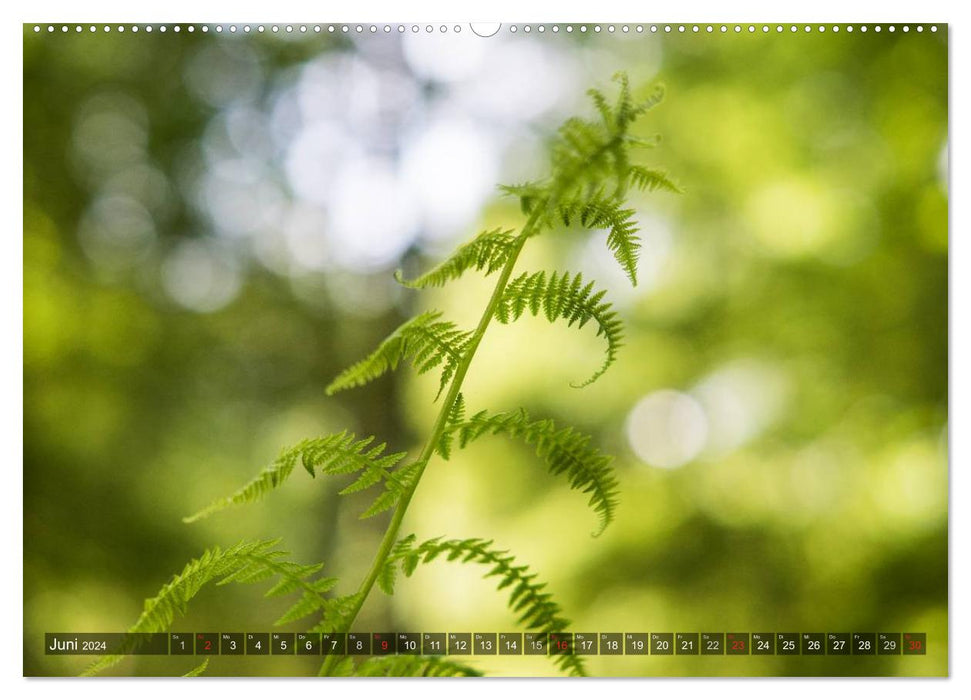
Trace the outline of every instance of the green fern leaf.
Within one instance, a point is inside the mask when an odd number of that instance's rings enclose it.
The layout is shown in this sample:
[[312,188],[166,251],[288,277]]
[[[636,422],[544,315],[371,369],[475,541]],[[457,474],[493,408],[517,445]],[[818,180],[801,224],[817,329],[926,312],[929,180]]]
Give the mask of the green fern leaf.
[[528,310],[534,316],[542,312],[548,320],[565,319],[571,327],[575,323],[581,328],[592,319],[598,324],[597,335],[604,337],[607,342],[606,358],[602,366],[588,379],[576,386],[585,386],[595,381],[614,363],[622,338],[622,324],[616,312],[612,311],[610,304],[602,302],[605,291],[593,292],[593,283],[584,284],[580,273],[572,277],[566,271],[561,275],[555,272],[549,275],[545,271],[531,274],[525,272],[508,284],[496,306],[495,317],[502,323],[507,324],[517,320]]
[[[630,135],[630,126],[642,115],[661,101],[664,93],[663,86],[658,86],[648,99],[638,103],[633,100],[627,75],[619,73],[613,77],[619,84],[618,97],[612,106],[601,91],[593,89],[588,92],[600,117],[599,123],[576,118],[567,120],[559,129],[551,149],[552,173],[545,181],[501,188],[504,192],[518,196],[524,213],[539,215],[527,231],[527,235],[537,235],[555,226],[557,221],[575,219],[592,228],[608,228],[607,245],[635,286],[639,241],[632,210],[624,206],[624,197],[630,184],[649,191],[662,189],[674,192],[681,191],[663,173],[630,164],[629,151],[631,146],[651,146],[655,143]],[[608,198],[602,193],[613,192]]]
[[631,166],[629,170],[629,176],[631,183],[640,189],[651,192],[659,190],[663,190],[677,194],[683,193],[681,189],[667,177],[667,174],[662,171],[645,168],[641,166]]
[[[232,506],[250,503],[260,500],[270,491],[283,485],[299,461],[313,477],[317,471],[324,474],[333,475],[361,472],[361,476],[340,492],[344,494],[363,490],[382,481],[396,482],[400,479],[394,474],[404,472],[393,468],[406,456],[405,452],[385,454],[385,443],[373,446],[374,436],[357,440],[352,432],[344,431],[324,437],[306,440],[287,450],[269,467],[230,496],[215,501],[201,511],[182,519],[190,523]],[[399,496],[401,489],[394,485],[390,489]]]
[[517,239],[512,231],[496,229],[481,234],[471,241],[461,246],[446,260],[428,272],[412,280],[405,280],[400,270],[395,273],[395,277],[399,283],[411,288],[424,288],[434,286],[444,286],[448,281],[457,279],[469,269],[484,270],[487,276],[499,269],[504,265]]
[[351,616],[358,603],[359,597],[357,593],[327,599],[321,609],[322,617],[319,623],[310,628],[310,632],[330,633],[347,627]]
[[633,219],[633,210],[625,210],[625,216],[614,221],[609,230],[606,243],[608,248],[623,268],[633,286],[637,285],[636,269],[639,257],[640,239],[637,235],[638,229],[636,223]]
[[183,522],[188,523],[194,522],[233,505],[254,502],[262,499],[266,494],[282,485],[289,477],[293,470],[306,443],[311,441],[306,441],[294,447],[283,452],[272,465],[261,471],[259,475],[230,496],[215,501],[205,508],[189,516],[183,517]]
[[611,465],[612,459],[590,445],[591,438],[570,427],[558,428],[552,419],[532,420],[524,409],[490,415],[487,411],[480,411],[466,421],[449,424],[444,431],[451,436],[457,436],[462,449],[471,442],[485,435],[505,435],[523,440],[526,444],[534,446],[537,456],[545,461],[552,476],[565,475],[571,488],[589,494],[589,504],[599,518],[599,529],[592,534],[598,537],[613,520],[618,500],[618,483]]
[[369,508],[362,513],[361,518],[368,518],[395,507],[404,493],[418,474],[422,465],[418,463],[413,463],[397,470],[385,480],[385,490],[374,500]]
[[[276,567],[267,567],[273,574],[281,575],[281,580],[266,592],[265,597],[277,597],[291,593],[304,587],[304,580],[323,568],[323,564],[303,565],[291,562],[282,562]],[[337,578],[324,579],[332,586],[337,584]],[[319,587],[314,586],[314,591],[320,591]]]
[[613,133],[626,133],[627,129],[635,120],[658,104],[663,100],[665,90],[663,85],[657,85],[650,96],[640,103],[634,102],[631,91],[628,76],[622,72],[617,72],[612,79],[620,85],[616,102],[613,108],[606,106],[606,98],[601,94],[595,96],[596,90],[588,91],[595,105],[602,116],[605,126]]
[[[388,559],[393,562],[400,562],[405,576],[411,576],[418,564],[432,562],[442,555],[449,561],[472,562],[488,566],[489,570],[483,577],[500,579],[496,589],[512,588],[508,603],[511,609],[519,615],[518,622],[527,629],[546,633],[563,631],[569,628],[570,622],[562,616],[561,608],[545,590],[547,584],[536,581],[536,574],[530,573],[527,565],[516,565],[514,557],[504,550],[493,549],[491,540],[472,539],[458,540],[444,540],[437,538],[413,545],[414,535],[399,541],[394,550],[396,554]],[[586,675],[582,658],[574,655],[554,656],[554,663],[572,675]]]
[[237,573],[250,570],[254,564],[258,564],[272,556],[272,548],[279,540],[267,541],[243,542],[224,550],[217,547],[207,550],[198,558],[189,562],[180,573],[164,586],[155,597],[146,600],[142,613],[129,632],[158,632],[166,630],[177,616],[185,613],[188,603],[204,585],[215,580],[231,577]]
[[307,617],[314,614],[323,609],[326,599],[310,593],[306,593],[300,598],[290,608],[273,623],[277,626],[284,625]]
[[463,356],[471,333],[458,329],[453,323],[439,320],[441,313],[432,311],[421,314],[403,324],[384,340],[372,354],[341,373],[325,390],[328,395],[365,384],[396,368],[403,359],[410,359],[420,375],[438,366],[442,366],[439,395],[450,380]]
[[617,130],[622,130],[634,120],[638,114],[631,95],[628,76],[624,72],[619,72],[613,76],[613,80],[620,84],[616,105],[612,112],[613,122],[612,126]]
[[382,656],[367,658],[357,666],[353,675],[363,677],[477,677],[483,674],[469,666],[439,657],[431,656]]
[[323,578],[312,581],[306,580],[323,568],[323,564],[304,565],[280,560],[285,552],[273,552],[263,556],[255,557],[250,568],[242,568],[225,577],[216,584],[221,586],[232,582],[241,583],[250,583],[272,577],[279,577],[280,581],[266,592],[265,597],[277,597],[299,591],[303,592],[301,598],[288,609],[274,624],[281,625],[303,618],[322,609],[328,599],[322,596],[338,584],[338,579],[333,577]]
[[459,393],[450,409],[446,422],[446,429],[442,431],[435,450],[447,460],[451,453],[452,436],[453,432],[447,429],[448,426],[461,424],[465,418],[465,404],[463,394]]
[[597,123],[575,118],[566,121],[560,129],[552,148],[552,175],[547,185],[547,202],[553,206],[564,197],[569,198],[592,188],[605,187],[613,179],[613,190],[621,196],[626,189],[629,166],[627,149],[636,139],[629,134],[629,128],[637,118],[659,102],[663,96],[663,88],[658,88],[648,100],[638,104],[633,101],[627,75],[619,72],[613,79],[621,85],[615,105],[611,106],[601,90],[593,89],[587,92],[602,119]]
[[586,194],[562,203],[557,210],[558,218],[567,226],[577,223],[588,228],[608,230],[607,245],[635,287],[637,283],[636,269],[639,256],[640,244],[637,226],[634,220],[634,210],[623,206],[622,200],[615,196],[606,196],[602,189],[592,194]]
[[657,84],[650,96],[635,106],[631,111],[631,118],[634,119],[642,115],[662,102],[664,98],[666,90],[664,84]]
[[552,176],[546,188],[549,195],[548,202],[556,201],[562,196],[584,188],[590,183],[600,183],[613,176],[612,157],[612,146],[620,140],[599,124],[577,118],[570,118],[560,128],[551,150]]
[[605,125],[612,125],[614,122],[613,111],[603,93],[598,88],[590,88],[587,92],[597,110],[600,114]]
[[382,591],[389,596],[393,595],[398,569],[398,561],[408,555],[417,537],[413,534],[398,541],[392,549],[388,559],[387,559],[382,567],[378,577],[377,582]]
[[330,674],[333,677],[349,677],[354,675],[355,671],[353,657],[349,656],[344,656],[335,664]]
[[[180,573],[162,587],[157,595],[146,600],[142,614],[128,632],[133,633],[154,633],[167,631],[177,616],[185,614],[188,604],[206,584],[224,585],[231,582],[250,583],[278,576],[282,582],[270,590],[273,596],[303,588],[305,596],[312,595],[319,599],[318,610],[328,602],[322,593],[337,583],[335,579],[324,579],[314,582],[304,580],[321,569],[322,565],[301,565],[281,560],[288,553],[272,549],[280,540],[242,542],[226,549],[215,547],[207,550],[199,557],[190,561]],[[83,675],[93,675],[118,663],[124,657],[113,655],[101,657],[85,671]]]
[[527,215],[532,214],[534,208],[544,200],[546,193],[544,186],[540,183],[527,182],[522,184],[514,185],[499,185],[498,189],[503,193],[516,197],[520,200],[520,206],[523,213]]
[[206,670],[209,664],[210,658],[206,657],[203,662],[194,668],[183,675],[182,677],[197,677],[202,675]]

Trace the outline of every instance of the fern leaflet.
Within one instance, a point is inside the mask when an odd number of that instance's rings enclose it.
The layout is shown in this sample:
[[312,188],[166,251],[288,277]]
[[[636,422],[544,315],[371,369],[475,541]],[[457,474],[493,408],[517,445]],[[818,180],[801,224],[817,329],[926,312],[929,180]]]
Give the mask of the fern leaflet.
[[[335,475],[361,472],[359,477],[341,491],[341,495],[363,490],[382,481],[387,487],[368,511],[369,516],[393,506],[407,484],[407,478],[414,471],[411,466],[394,469],[407,453],[384,453],[386,445],[382,443],[372,447],[374,436],[358,440],[353,433],[344,431],[319,438],[306,440],[287,450],[269,467],[230,496],[215,501],[201,511],[182,519],[186,522],[194,522],[231,506],[250,503],[260,500],[270,491],[281,486],[299,461],[312,477],[318,469],[322,474]],[[380,504],[379,510],[371,510]]]
[[[290,449],[284,451],[270,466],[265,468],[252,480],[229,496],[216,500],[203,509],[189,516],[183,517],[183,522],[191,523],[209,516],[231,506],[255,502],[262,499],[271,491],[281,486],[289,477],[297,463],[305,445],[313,441],[307,440]],[[345,432],[319,440],[334,440],[345,435]]]
[[636,269],[639,256],[640,242],[637,225],[633,218],[635,210],[624,208],[619,198],[606,196],[600,191],[591,195],[584,195],[562,203],[556,211],[565,226],[578,222],[587,228],[608,229],[607,246],[624,270],[633,285],[637,284]]
[[552,419],[532,420],[524,408],[520,410],[489,415],[487,411],[479,411],[467,421],[450,423],[444,431],[451,437],[457,435],[461,448],[482,436],[502,434],[522,439],[525,443],[534,446],[538,457],[545,461],[552,475],[566,475],[571,488],[589,494],[589,504],[599,518],[599,529],[593,534],[598,537],[613,520],[618,498],[618,484],[611,465],[612,459],[590,445],[591,438],[570,427],[557,428]]
[[420,375],[440,365],[442,369],[440,380],[439,395],[449,382],[462,358],[471,333],[459,329],[451,322],[438,320],[442,313],[433,311],[421,314],[403,324],[381,343],[371,355],[348,368],[332,381],[325,390],[328,395],[365,384],[396,368],[401,360],[410,358]]
[[576,386],[585,386],[595,381],[614,363],[622,338],[622,325],[620,319],[608,303],[602,302],[605,291],[593,292],[593,282],[583,285],[582,275],[578,272],[572,279],[569,272],[557,273],[536,272],[532,274],[524,273],[508,283],[495,309],[495,316],[502,323],[506,324],[519,319],[527,310],[534,316],[543,313],[550,322],[564,318],[570,326],[577,322],[580,329],[592,319],[598,324],[597,335],[604,337],[607,342],[606,358],[602,366],[588,379]]
[[353,675],[365,677],[475,677],[482,676],[482,673],[469,666],[439,657],[429,656],[383,656],[367,658],[353,670]]
[[650,169],[640,166],[631,166],[629,175],[631,183],[639,189],[651,192],[661,190],[677,194],[683,193],[681,188],[668,178],[667,174],[660,170]]
[[576,217],[591,227],[609,229],[607,244],[635,286],[639,243],[632,210],[624,208],[624,195],[631,184],[643,190],[681,192],[662,172],[631,165],[628,152],[631,146],[650,146],[654,143],[629,134],[630,126],[638,117],[661,101],[664,89],[659,86],[649,98],[639,103],[634,102],[626,75],[619,73],[613,77],[621,85],[616,102],[612,105],[598,89],[588,91],[601,120],[568,119],[560,128],[551,149],[552,173],[547,180],[500,187],[504,192],[518,197],[524,213],[539,215],[535,225],[528,231],[528,235],[536,235],[554,226],[558,218],[566,220]]
[[359,597],[356,593],[327,599],[321,609],[322,617],[319,623],[310,628],[309,632],[333,632],[345,628],[349,623],[351,615],[357,605]]
[[515,242],[515,237],[512,231],[497,229],[481,234],[471,241],[459,247],[450,257],[428,272],[412,280],[405,280],[400,270],[395,273],[396,280],[405,286],[418,289],[433,286],[444,286],[448,281],[457,279],[469,269],[484,270],[487,276],[498,270],[504,265]]
[[276,576],[280,578],[279,582],[266,592],[265,597],[277,597],[299,591],[303,595],[273,624],[280,625],[302,619],[323,609],[329,600],[322,596],[338,584],[338,579],[331,577],[321,578],[311,581],[306,580],[323,568],[323,564],[303,565],[279,560],[286,553],[280,552],[271,552],[267,556],[255,558],[250,566],[236,571],[219,581],[216,585],[224,585],[231,582],[250,583]]
[[[242,542],[226,549],[215,547],[207,550],[198,558],[191,560],[179,574],[161,588],[156,596],[146,600],[142,614],[128,631],[132,633],[153,633],[167,631],[177,615],[185,615],[188,604],[207,583],[214,582],[220,586],[231,582],[256,583],[278,576],[281,581],[266,593],[270,598],[302,589],[304,595],[281,619],[278,624],[306,616],[296,614],[311,606],[309,614],[323,608],[328,600],[322,596],[338,582],[334,578],[324,578],[311,581],[306,580],[321,569],[322,565],[301,565],[281,560],[288,553],[272,549],[280,540]],[[92,675],[118,663],[124,657],[117,655],[100,657],[83,675]],[[314,598],[313,605],[306,602],[307,598]]]
[[458,425],[465,421],[465,403],[463,394],[459,393],[450,409],[445,423],[445,427],[441,433],[435,450],[445,459],[449,459],[451,453],[452,439],[454,431],[450,430],[450,426]]
[[[449,561],[473,562],[491,567],[484,577],[498,577],[497,590],[510,589],[508,604],[512,611],[519,614],[518,622],[527,629],[547,633],[567,630],[571,622],[563,617],[559,606],[545,590],[547,584],[536,581],[536,573],[530,573],[528,566],[515,564],[515,558],[506,551],[492,548],[493,541],[474,538],[462,540],[443,540],[437,537],[414,546],[415,536],[411,535],[398,542],[394,549],[394,555],[388,557],[385,567],[400,567],[404,574],[410,578],[420,564],[429,563],[442,556]],[[586,675],[582,658],[573,654],[554,657],[554,663],[572,675]]]
[[352,656],[345,656],[340,658],[340,660],[335,663],[330,674],[328,675],[335,677],[346,677],[353,676],[355,672],[355,668]]
[[206,670],[209,664],[210,658],[206,657],[201,664],[181,676],[184,677],[197,677],[202,675]]

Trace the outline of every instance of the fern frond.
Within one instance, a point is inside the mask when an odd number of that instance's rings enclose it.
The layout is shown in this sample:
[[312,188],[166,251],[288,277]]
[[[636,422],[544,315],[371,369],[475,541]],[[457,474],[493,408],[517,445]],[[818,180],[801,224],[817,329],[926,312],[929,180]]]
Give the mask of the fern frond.
[[587,91],[587,95],[590,97],[601,117],[605,125],[610,125],[614,122],[613,111],[604,95],[598,88],[592,88]]
[[[362,490],[381,481],[392,482],[400,481],[401,470],[391,471],[405,457],[405,452],[384,454],[385,443],[373,447],[374,436],[358,440],[353,433],[344,431],[319,438],[304,440],[294,447],[284,451],[273,464],[230,496],[215,501],[201,511],[182,519],[188,524],[232,506],[251,503],[262,499],[268,492],[281,486],[290,475],[299,461],[312,477],[316,470],[331,475],[362,472],[360,477],[343,490],[342,494]],[[400,490],[395,486],[394,491],[400,494]]]
[[558,217],[566,227],[577,223],[588,228],[608,230],[607,245],[635,287],[637,283],[636,269],[639,256],[640,242],[633,209],[625,208],[621,200],[614,196],[606,196],[602,189],[592,194],[585,194],[564,202],[557,208]]
[[299,599],[282,615],[273,624],[277,626],[284,625],[305,618],[323,610],[325,604],[328,599],[322,597],[314,593],[307,592]]
[[354,675],[355,668],[352,656],[343,656],[336,662],[328,675],[332,677],[349,677]]
[[361,677],[476,677],[483,676],[481,672],[469,666],[439,657],[433,656],[416,656],[400,655],[398,656],[381,656],[367,658],[354,669],[353,675]]
[[651,95],[640,103],[635,106],[631,112],[632,118],[636,118],[653,108],[662,102],[664,98],[666,90],[664,84],[657,84]]
[[[437,538],[413,545],[414,535],[399,541],[394,557],[388,557],[391,562],[400,562],[403,573],[410,577],[420,564],[429,563],[442,556],[449,561],[473,562],[491,567],[484,578],[498,577],[497,590],[510,589],[508,605],[512,611],[519,614],[518,622],[527,629],[546,633],[563,631],[569,628],[570,622],[562,616],[562,611],[549,592],[545,591],[547,584],[536,581],[536,573],[530,573],[529,567],[515,564],[515,558],[506,551],[492,548],[493,542],[476,538],[461,540],[444,540]],[[586,675],[582,658],[574,655],[554,656],[554,663],[572,675]]]
[[216,585],[225,585],[232,582],[243,583],[250,583],[278,576],[280,581],[266,592],[265,597],[277,597],[299,591],[303,594],[274,624],[281,625],[298,620],[313,614],[322,609],[328,600],[323,595],[337,585],[339,579],[331,577],[308,581],[308,578],[323,568],[323,564],[305,565],[280,560],[284,553],[274,552],[266,556],[255,558],[251,566],[234,572],[220,580]]
[[398,469],[384,480],[385,489],[360,516],[362,520],[394,508],[421,471],[422,463],[415,462]]
[[545,461],[549,471],[553,476],[566,475],[570,488],[589,494],[589,504],[599,519],[599,529],[592,534],[598,537],[613,520],[618,500],[618,483],[611,465],[612,459],[590,445],[592,439],[571,427],[558,428],[552,419],[533,420],[523,408],[517,411],[490,414],[486,411],[480,411],[464,422],[449,424],[444,431],[451,436],[458,436],[460,448],[485,435],[504,435],[521,439],[527,444],[535,447],[536,455]]
[[605,291],[593,292],[593,282],[584,285],[580,272],[572,277],[567,271],[560,275],[556,273],[537,272],[532,274],[526,273],[509,282],[496,306],[495,317],[502,323],[507,324],[518,319],[527,311],[536,316],[542,312],[550,322],[564,318],[570,327],[577,322],[579,329],[592,319],[598,324],[597,336],[603,336],[607,343],[606,358],[602,366],[588,379],[576,386],[585,386],[595,381],[614,363],[622,338],[622,325],[618,316],[609,303],[602,302]]
[[455,401],[450,408],[448,416],[446,420],[445,427],[440,436],[435,450],[447,460],[451,453],[452,436],[453,432],[449,430],[449,426],[461,424],[465,419],[465,403],[463,394],[459,393]]
[[209,664],[210,658],[206,657],[203,662],[191,670],[181,676],[184,677],[197,677],[202,675],[206,670]]
[[444,286],[448,281],[457,279],[469,269],[484,270],[487,277],[504,265],[515,242],[515,236],[512,231],[496,229],[482,233],[471,241],[461,246],[446,260],[428,272],[412,280],[405,280],[400,270],[395,273],[396,280],[403,285],[412,288],[423,288],[433,286]]
[[612,147],[621,140],[601,124],[577,118],[572,118],[565,121],[558,131],[551,149],[552,173],[547,188],[550,202],[556,202],[560,197],[582,189],[590,183],[600,183],[613,176],[612,158],[613,154]]
[[541,183],[527,182],[522,184],[512,185],[499,185],[498,189],[503,193],[519,198],[522,212],[527,215],[531,214],[535,206],[544,199],[546,193],[545,189]]
[[198,558],[192,560],[184,567],[183,571],[162,587],[156,596],[145,601],[143,612],[129,631],[143,633],[159,632],[167,630],[177,615],[185,614],[188,603],[205,584],[248,570],[255,565],[260,565],[271,552],[278,540],[243,542],[224,550],[218,547],[209,548]]
[[631,92],[628,76],[623,72],[618,72],[612,77],[613,81],[619,84],[618,95],[614,106],[610,107],[601,92],[594,90],[587,91],[603,120],[607,129],[614,133],[623,133],[639,117],[658,104],[663,100],[665,90],[663,85],[657,85],[651,95],[645,100],[639,103],[634,102]]
[[213,501],[210,505],[191,515],[182,518],[184,523],[191,523],[209,516],[231,506],[255,502],[261,500],[269,492],[279,487],[288,479],[297,463],[304,446],[311,441],[305,441],[292,448],[284,451],[270,466],[265,468],[252,480],[229,496]]
[[320,622],[310,628],[309,632],[331,633],[346,627],[358,602],[359,594],[356,593],[327,599],[321,609],[322,617]]
[[[198,558],[191,560],[180,573],[162,587],[157,595],[146,600],[142,614],[128,632],[133,633],[154,633],[167,631],[177,615],[184,615],[189,603],[206,584],[213,582],[218,586],[232,582],[251,583],[277,576],[281,578],[281,583],[271,589],[268,595],[279,595],[301,589],[305,592],[304,598],[311,595],[317,599],[313,612],[323,608],[328,601],[322,595],[336,584],[336,579],[305,580],[321,569],[322,565],[305,566],[281,560],[288,553],[272,549],[280,540],[242,542],[226,549],[215,547],[207,550]],[[118,663],[124,657],[114,655],[101,657],[85,671],[83,675],[92,675]]]
[[636,116],[631,96],[628,76],[624,72],[619,72],[614,75],[612,79],[620,84],[616,105],[613,111],[613,122],[612,126],[618,130],[623,128],[633,120]]
[[629,209],[625,209],[621,200],[613,196],[606,195],[604,189],[601,188],[589,193],[585,193],[569,199],[565,199],[558,204],[556,210],[557,217],[564,226],[569,226],[577,224],[593,229],[610,229],[618,222],[629,218],[633,211]]
[[558,131],[551,148],[551,175],[543,181],[500,188],[505,192],[519,197],[523,212],[532,215],[539,207],[539,215],[528,231],[528,235],[537,235],[555,226],[558,220],[576,219],[591,227],[608,229],[607,245],[635,286],[639,244],[632,210],[625,207],[624,198],[630,184],[648,191],[661,189],[679,193],[679,188],[662,173],[631,164],[629,152],[632,147],[655,145],[630,133],[630,127],[638,118],[661,101],[665,90],[659,85],[648,99],[638,103],[633,100],[627,75],[618,72],[613,79],[620,84],[617,97],[613,105],[599,89],[587,91],[601,119],[595,122],[577,118],[568,119]]
[[619,197],[626,191],[629,168],[628,148],[637,140],[628,133],[634,121],[659,102],[663,96],[663,87],[658,87],[649,99],[638,104],[633,101],[627,76],[623,72],[614,75],[614,81],[619,83],[618,97],[612,107],[601,91],[592,88],[588,93],[600,117],[599,123],[574,118],[566,121],[560,129],[552,149],[552,174],[548,191],[550,204],[555,205],[561,197],[575,195],[592,187],[603,187],[613,179],[614,191]]
[[400,540],[395,544],[380,571],[377,582],[382,591],[387,595],[393,595],[396,581],[398,568],[397,563],[403,557],[410,551],[417,537],[413,534]]
[[679,194],[683,191],[672,181],[667,176],[667,174],[662,171],[647,168],[640,166],[630,166],[629,175],[631,183],[640,189],[651,192],[661,190]]
[[639,257],[640,245],[640,239],[637,235],[638,230],[637,225],[633,218],[633,210],[624,210],[626,214],[612,222],[606,241],[608,249],[612,252],[615,258],[624,269],[633,286],[637,285],[636,269]]
[[348,368],[334,379],[326,389],[328,395],[365,384],[396,368],[403,359],[410,359],[420,374],[442,365],[439,395],[453,375],[465,351],[471,333],[459,329],[451,322],[438,320],[442,313],[433,311],[421,314],[407,321],[386,338],[371,355]]

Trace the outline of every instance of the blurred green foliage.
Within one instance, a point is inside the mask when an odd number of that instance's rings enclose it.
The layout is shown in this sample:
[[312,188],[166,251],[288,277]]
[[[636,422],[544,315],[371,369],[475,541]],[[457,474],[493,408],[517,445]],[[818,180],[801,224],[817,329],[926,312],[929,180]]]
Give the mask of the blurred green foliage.
[[[599,364],[599,341],[538,322],[489,329],[464,391],[471,404],[528,410],[577,424],[617,457],[622,499],[616,522],[596,541],[583,499],[550,479],[528,449],[493,438],[427,471],[404,526],[420,537],[488,535],[541,573],[580,631],[927,631],[927,657],[592,658],[590,670],[603,675],[938,675],[947,673],[948,337],[947,33],[759,33],[508,38],[556,49],[558,60],[601,83],[622,67],[645,94],[660,79],[669,97],[643,128],[664,138],[649,157],[669,170],[687,193],[648,195],[640,212],[646,240],[639,289],[625,294],[588,247],[586,233],[542,240],[520,269],[587,267],[619,307],[627,325],[626,344],[608,375],[581,391],[569,385]],[[350,587],[365,572],[385,522],[357,521],[358,502],[337,503],[334,484],[295,482],[263,504],[188,527],[179,519],[247,479],[289,443],[346,427],[380,435],[398,449],[418,449],[434,416],[434,381],[403,371],[359,392],[326,399],[323,388],[335,374],[413,312],[414,295],[392,289],[393,260],[376,269],[333,265],[312,274],[280,274],[243,247],[231,251],[241,283],[230,301],[213,310],[187,309],[164,286],[166,257],[184,243],[219,239],[195,203],[195,169],[224,107],[192,87],[201,54],[222,41],[247,46],[256,59],[251,101],[266,106],[279,85],[321,55],[370,57],[380,65],[405,65],[397,49],[376,56],[375,41],[397,47],[398,37],[222,37],[171,33],[38,35],[24,27],[24,672],[29,675],[76,674],[85,660],[41,654],[44,631],[122,631],[137,617],[142,601],[206,546],[280,535],[297,560],[321,560]],[[374,595],[357,624],[361,630],[502,631],[515,629],[503,599],[473,570],[440,564],[418,573],[390,599]],[[263,631],[285,608],[245,586],[204,592],[178,630]],[[139,177],[117,138],[125,123],[85,133],[85,111],[106,94],[130,107],[150,174]],[[152,221],[150,242],[129,256],[133,239],[103,238],[112,227],[92,214],[110,177],[118,167],[119,188],[145,205],[127,214],[115,206],[111,221]],[[213,659],[208,674],[297,675],[314,672],[315,661],[299,658]],[[476,313],[487,283],[466,279],[427,300],[463,324]],[[495,197],[455,240],[520,220],[511,201]],[[486,673],[546,675],[554,669],[545,659],[477,659]],[[120,674],[182,674],[196,663],[141,657],[119,665]],[[400,261],[410,271],[435,262],[441,249],[415,240]],[[541,133],[583,102],[572,88],[568,101],[526,124]],[[451,99],[442,84],[418,79],[424,105]],[[502,156],[512,169],[534,167],[528,152],[510,148]],[[99,257],[92,243],[106,240],[115,258]]]

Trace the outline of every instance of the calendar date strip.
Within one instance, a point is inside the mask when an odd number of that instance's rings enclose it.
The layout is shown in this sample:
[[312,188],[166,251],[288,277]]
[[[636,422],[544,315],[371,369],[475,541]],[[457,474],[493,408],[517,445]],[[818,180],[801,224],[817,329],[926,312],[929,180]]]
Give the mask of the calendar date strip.
[[927,655],[926,633],[870,632],[766,632],[762,633],[646,632],[467,633],[463,632],[379,633],[375,632],[322,633],[253,632],[174,632],[150,634],[120,633],[45,633],[45,655],[141,655],[308,656],[349,655],[356,656],[411,655],[483,656],[502,655],[541,656],[563,654],[620,656],[661,656],[678,655],[723,656],[795,655],[808,656],[866,656]]

